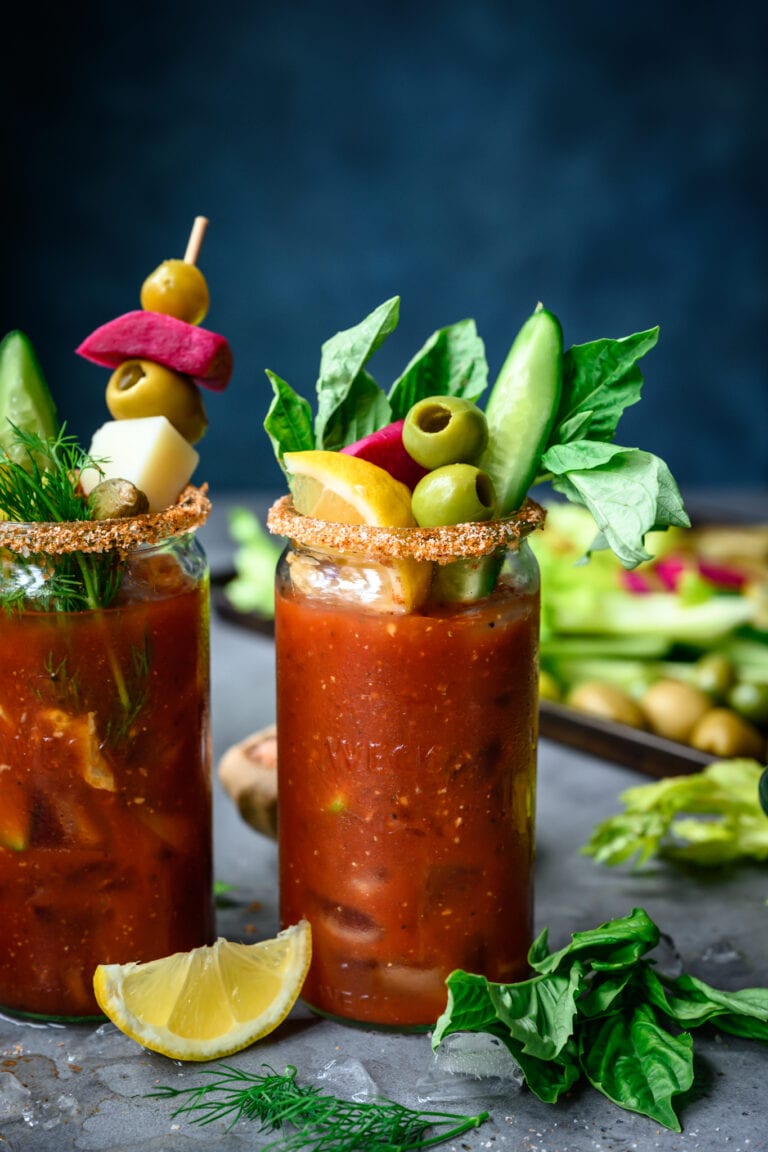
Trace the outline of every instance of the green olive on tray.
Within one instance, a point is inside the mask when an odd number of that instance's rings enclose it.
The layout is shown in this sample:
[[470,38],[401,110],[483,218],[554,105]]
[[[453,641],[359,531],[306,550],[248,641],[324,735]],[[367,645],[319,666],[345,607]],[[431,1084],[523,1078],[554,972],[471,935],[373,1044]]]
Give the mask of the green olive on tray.
[[766,754],[766,739],[755,726],[730,709],[724,708],[713,708],[703,715],[692,731],[689,741],[692,747],[721,759],[737,757],[752,758],[763,761]]
[[624,690],[610,683],[601,681],[583,681],[568,694],[567,703],[572,707],[586,714],[605,720],[627,725],[639,729],[644,729],[646,725],[644,714],[635,700]]
[[725,655],[719,652],[710,652],[701,657],[695,664],[693,672],[693,680],[697,687],[715,698],[720,699],[724,698],[734,683],[736,672],[733,662]]
[[662,737],[678,742],[687,742],[696,724],[712,706],[712,700],[709,695],[693,685],[670,677],[657,680],[645,691],[639,702],[647,722],[648,727]]
[[730,688],[726,698],[727,705],[745,719],[757,725],[768,725],[768,683],[759,683],[744,680],[736,683]]

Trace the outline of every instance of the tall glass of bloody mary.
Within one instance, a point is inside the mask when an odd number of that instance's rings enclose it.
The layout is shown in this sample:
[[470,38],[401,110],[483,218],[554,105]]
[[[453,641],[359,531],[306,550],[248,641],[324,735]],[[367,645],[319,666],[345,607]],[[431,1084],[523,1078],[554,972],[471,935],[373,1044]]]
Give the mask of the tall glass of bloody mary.
[[[59,524],[0,522],[0,688],[0,1007],[13,1012],[62,1019],[99,1015],[92,988],[93,969],[100,963],[146,960],[211,942],[213,931],[209,709],[209,609],[207,561],[194,533],[208,515],[209,503],[202,490],[191,488],[167,511],[125,519]],[[113,579],[118,586],[107,607],[57,608],[53,584],[74,566],[87,589],[92,578]]]
[[[445,527],[394,529],[332,523],[297,514],[290,497],[284,497],[270,510],[269,528],[290,541],[277,571],[276,606],[279,843],[281,920],[287,925],[305,917],[313,927],[313,963],[302,995],[315,1010],[338,1018],[382,1027],[430,1027],[445,1007],[445,978],[459,966],[503,982],[523,978],[532,933],[535,776],[538,705],[539,582],[537,565],[524,537],[542,521],[542,510],[530,502],[510,519]],[[490,591],[473,599],[447,603],[440,592],[456,562],[466,567],[494,567]],[[393,610],[390,592],[402,565],[422,566],[434,592],[410,610]]]
[[473,320],[462,320],[432,333],[388,389],[379,387],[367,362],[398,324],[400,298],[393,296],[354,326],[322,343],[315,409],[281,377],[269,372],[274,396],[263,424],[291,492],[272,507],[267,526],[289,541],[276,580],[278,824],[282,916],[286,925],[305,917],[313,927],[314,957],[304,996],[316,1010],[344,1019],[397,1028],[432,1026],[445,1007],[445,978],[458,967],[504,983],[525,976],[531,930],[539,600],[538,571],[525,539],[544,516],[527,494],[541,482],[592,513],[597,532],[589,551],[610,547],[628,569],[646,560],[645,533],[689,522],[673,477],[660,457],[613,443],[619,414],[639,397],[638,359],[656,343],[658,329],[564,349],[561,322],[540,303],[518,331],[482,409],[477,404],[488,382],[488,363]]

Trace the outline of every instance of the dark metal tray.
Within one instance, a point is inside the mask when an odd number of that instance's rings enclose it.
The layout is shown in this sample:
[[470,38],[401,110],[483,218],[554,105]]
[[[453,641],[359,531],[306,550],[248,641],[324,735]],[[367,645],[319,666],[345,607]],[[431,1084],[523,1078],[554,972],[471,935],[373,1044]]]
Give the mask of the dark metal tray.
[[591,755],[657,778],[698,772],[715,758],[711,755],[648,732],[583,714],[565,705],[543,700],[540,705],[540,735]]

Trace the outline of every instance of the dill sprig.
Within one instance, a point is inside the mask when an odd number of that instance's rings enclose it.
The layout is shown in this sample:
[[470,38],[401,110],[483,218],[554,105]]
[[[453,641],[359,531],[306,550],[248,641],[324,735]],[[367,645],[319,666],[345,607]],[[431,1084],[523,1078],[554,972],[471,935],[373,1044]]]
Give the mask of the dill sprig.
[[81,468],[93,463],[88,455],[79,445],[75,437],[67,434],[63,424],[55,436],[45,439],[35,432],[23,429],[14,425],[9,445],[0,449],[0,509],[9,520],[26,523],[41,522],[62,522],[90,519],[90,513],[86,502],[77,490],[77,476]]
[[146,632],[141,646],[131,645],[132,676],[124,675],[123,680],[125,691],[121,698],[122,712],[118,720],[107,725],[106,739],[107,743],[116,743],[126,738],[149,697],[152,649],[150,635]]
[[[12,434],[5,446],[0,445],[0,512],[8,520],[24,523],[84,521],[91,519],[89,505],[77,488],[79,472],[84,468],[99,466],[79,445],[76,438],[67,434],[63,424],[54,437],[44,438],[35,432],[12,425]],[[120,586],[122,569],[111,553],[74,553],[55,556],[31,556],[28,563],[17,572],[0,601],[8,611],[27,601],[47,611],[74,611],[106,607],[112,602]]]
[[223,1119],[229,1119],[228,1130],[242,1118],[261,1121],[258,1131],[279,1131],[288,1125],[295,1129],[265,1147],[276,1152],[357,1152],[363,1147],[373,1152],[410,1152],[431,1147],[478,1127],[488,1119],[488,1112],[467,1116],[435,1111],[414,1110],[384,1098],[363,1102],[350,1101],[323,1093],[318,1088],[296,1084],[297,1069],[289,1064],[282,1075],[263,1063],[264,1074],[256,1074],[223,1064],[202,1073],[217,1078],[209,1083],[184,1089],[162,1086],[149,1096],[161,1098],[190,1097],[171,1115],[191,1114],[192,1123],[204,1125]]

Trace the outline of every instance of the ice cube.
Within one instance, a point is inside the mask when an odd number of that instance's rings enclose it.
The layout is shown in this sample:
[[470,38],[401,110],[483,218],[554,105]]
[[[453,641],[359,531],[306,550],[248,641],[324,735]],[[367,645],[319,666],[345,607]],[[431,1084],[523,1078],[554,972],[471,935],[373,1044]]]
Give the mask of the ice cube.
[[0,1071],[0,1118],[9,1121],[26,1118],[33,1102],[31,1091],[19,1082],[14,1074],[8,1071]]

